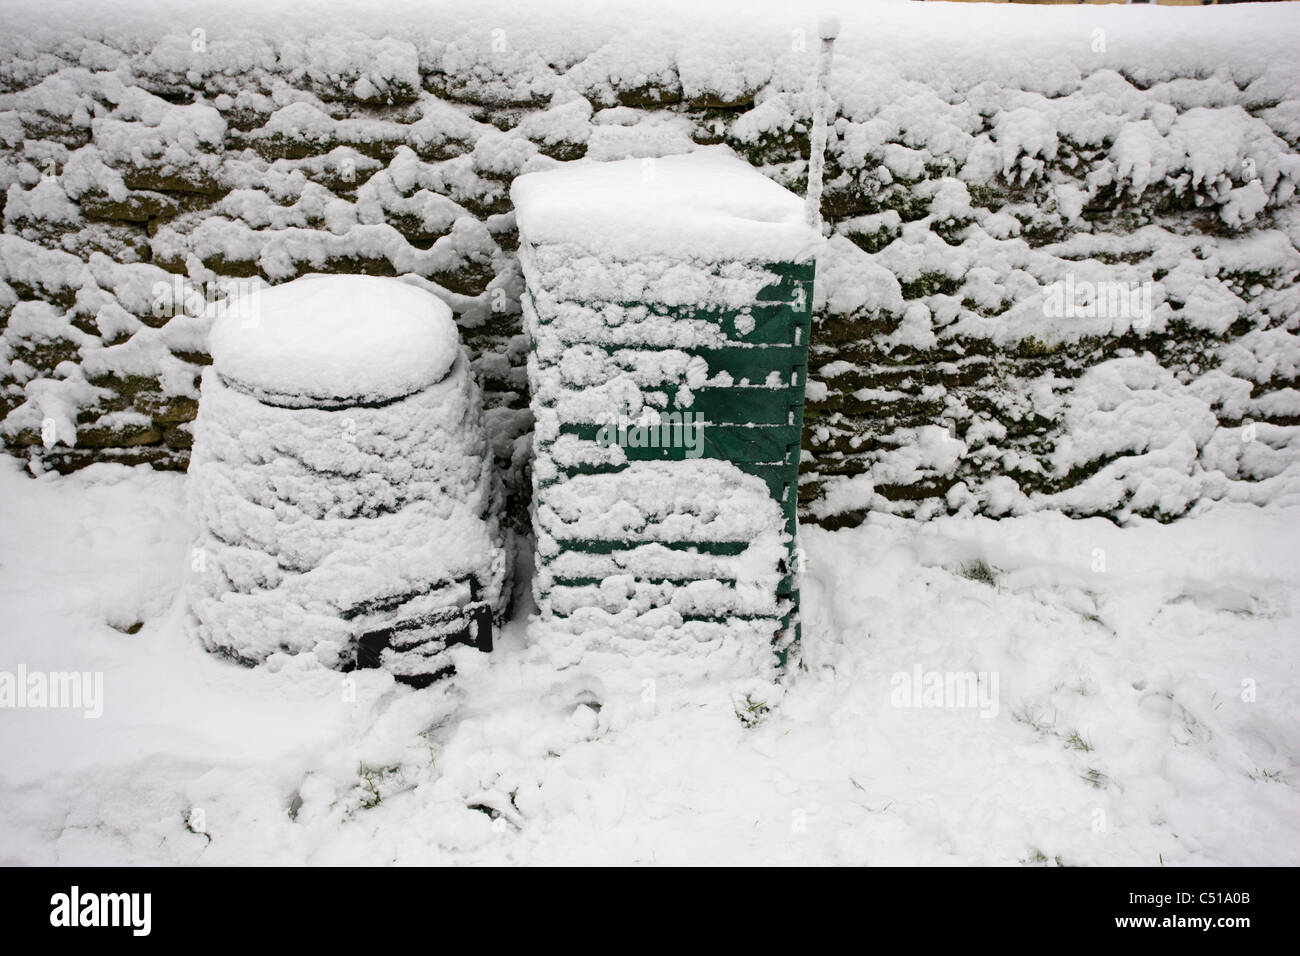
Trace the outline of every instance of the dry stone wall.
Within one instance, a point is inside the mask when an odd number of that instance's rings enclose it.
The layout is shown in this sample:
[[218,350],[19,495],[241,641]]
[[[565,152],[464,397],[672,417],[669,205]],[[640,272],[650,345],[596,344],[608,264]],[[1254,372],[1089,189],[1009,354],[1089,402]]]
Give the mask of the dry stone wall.
[[[1285,10],[1266,23],[1216,8],[1214,21],[1102,12],[1087,20],[1064,11],[1010,11],[999,55],[974,45],[960,11],[940,18],[917,4],[867,24],[847,20],[830,88],[834,103],[823,209],[832,234],[819,273],[800,496],[806,517],[833,526],[857,523],[871,508],[920,515],[963,510],[998,515],[1051,506],[1073,514],[1176,516],[1211,500],[1261,501],[1300,490],[1299,212],[1300,82],[1284,51],[1300,16]],[[807,168],[812,26],[769,11],[743,24],[596,22],[576,9],[546,21],[491,3],[476,12],[358,31],[356,19],[304,27],[250,14],[236,31],[191,26],[176,15],[116,31],[32,10],[0,44],[0,428],[6,450],[41,470],[69,471],[100,461],[185,469],[209,325],[197,296],[220,296],[231,279],[283,282],[311,271],[407,276],[451,305],[489,403],[489,427],[517,521],[525,521],[530,427],[515,229],[507,188],[518,173],[577,158],[653,157],[723,142],[789,188],[802,191]],[[1153,23],[1178,25],[1177,37],[1149,29]]]

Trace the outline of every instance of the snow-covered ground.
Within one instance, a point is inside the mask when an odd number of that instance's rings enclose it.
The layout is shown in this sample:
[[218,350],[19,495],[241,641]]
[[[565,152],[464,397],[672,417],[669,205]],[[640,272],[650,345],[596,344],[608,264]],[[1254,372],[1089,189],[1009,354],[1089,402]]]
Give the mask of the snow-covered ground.
[[[179,591],[190,543],[181,476],[100,464],[70,477],[28,478],[6,457],[0,464],[0,672],[103,671],[102,717],[51,709],[0,709],[0,863],[469,863],[1300,864],[1300,704],[1297,700],[1300,508],[1222,504],[1172,525],[1074,520],[1047,511],[1009,519],[941,518],[923,524],[883,515],[839,533],[806,527],[804,665],[781,684],[680,685],[636,673],[643,662],[591,672],[580,663],[561,670],[525,638],[523,609],[489,657],[462,650],[458,678],[415,692],[376,670],[343,676],[304,654],[250,670],[214,658],[183,636]],[[921,679],[979,674],[974,706],[901,706],[919,667]]]

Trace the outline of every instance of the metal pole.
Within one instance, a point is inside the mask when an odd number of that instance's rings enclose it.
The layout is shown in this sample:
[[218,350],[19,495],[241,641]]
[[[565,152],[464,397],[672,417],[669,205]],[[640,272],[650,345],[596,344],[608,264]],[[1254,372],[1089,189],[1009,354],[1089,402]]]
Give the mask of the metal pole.
[[810,147],[809,171],[806,198],[806,219],[809,225],[821,233],[822,219],[820,210],[827,136],[826,111],[828,96],[826,88],[831,66],[834,42],[839,32],[838,17],[825,17],[819,24],[819,33],[821,41],[818,66],[814,78],[814,105]]

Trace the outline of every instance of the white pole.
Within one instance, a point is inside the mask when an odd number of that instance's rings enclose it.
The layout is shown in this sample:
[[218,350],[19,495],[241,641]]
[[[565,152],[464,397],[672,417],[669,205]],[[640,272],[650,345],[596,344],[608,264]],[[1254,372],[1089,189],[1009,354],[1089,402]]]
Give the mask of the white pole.
[[821,41],[818,66],[814,78],[814,104],[806,201],[806,219],[809,225],[821,233],[822,219],[820,210],[827,138],[826,111],[828,96],[826,88],[831,66],[833,44],[839,32],[839,19],[832,16],[823,19],[819,24],[819,33]]

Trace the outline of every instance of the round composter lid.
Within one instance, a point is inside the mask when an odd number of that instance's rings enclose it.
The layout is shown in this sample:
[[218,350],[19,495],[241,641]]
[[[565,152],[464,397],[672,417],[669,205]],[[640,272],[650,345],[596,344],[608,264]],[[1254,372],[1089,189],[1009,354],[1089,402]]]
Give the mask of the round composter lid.
[[433,294],[394,278],[354,275],[312,275],[262,289],[233,307],[219,312],[212,327],[210,349],[216,371],[233,383],[268,399],[302,400],[306,404],[383,402],[406,396],[444,379],[459,353],[459,338],[449,307]]

